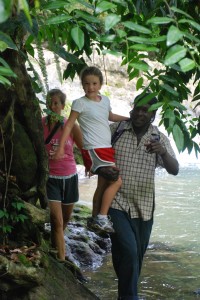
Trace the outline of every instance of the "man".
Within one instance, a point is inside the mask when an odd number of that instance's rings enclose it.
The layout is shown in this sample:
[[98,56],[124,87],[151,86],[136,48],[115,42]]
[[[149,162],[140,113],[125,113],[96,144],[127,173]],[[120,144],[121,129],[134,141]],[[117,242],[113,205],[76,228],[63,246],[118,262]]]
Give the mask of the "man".
[[[111,235],[112,247],[112,255],[113,265],[118,278],[118,300],[138,300],[138,295],[137,286],[142,265],[143,257],[148,245],[153,223],[153,216],[155,205],[155,186],[154,182],[155,176],[155,169],[157,166],[164,167],[169,174],[177,175],[180,167],[167,137],[151,124],[155,118],[156,111],[149,111],[150,106],[158,101],[155,97],[146,104],[142,104],[141,100],[149,94],[143,93],[134,100],[134,107],[130,114],[130,120],[125,122],[123,132],[114,145],[115,150],[116,164],[120,170],[120,174],[122,178],[122,185],[115,198],[109,211],[115,232]],[[110,126],[113,134],[116,130],[117,124],[115,123]]]

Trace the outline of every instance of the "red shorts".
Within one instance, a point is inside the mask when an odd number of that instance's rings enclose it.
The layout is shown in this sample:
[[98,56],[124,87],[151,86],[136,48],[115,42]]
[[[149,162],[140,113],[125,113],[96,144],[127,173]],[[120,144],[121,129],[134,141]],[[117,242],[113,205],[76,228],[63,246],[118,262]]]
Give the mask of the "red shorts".
[[114,154],[115,156],[115,151],[114,149],[110,147],[111,148],[100,148],[88,150],[83,149],[81,150],[84,163],[85,167],[87,171],[91,171],[93,173],[97,172],[96,171],[99,167],[110,166],[115,166],[115,161]]

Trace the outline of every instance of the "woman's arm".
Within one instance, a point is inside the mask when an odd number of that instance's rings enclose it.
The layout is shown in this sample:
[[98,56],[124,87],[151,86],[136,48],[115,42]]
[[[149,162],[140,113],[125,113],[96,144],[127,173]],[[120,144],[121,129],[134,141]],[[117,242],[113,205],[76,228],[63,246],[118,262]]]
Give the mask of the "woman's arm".
[[64,153],[64,147],[65,143],[69,136],[75,123],[77,118],[78,118],[79,113],[75,111],[71,111],[70,115],[66,124],[65,125],[63,129],[63,133],[62,134],[59,142],[59,146],[56,152],[53,156],[52,158],[55,159],[59,159],[63,157]]
[[130,117],[123,116],[121,115],[115,114],[110,111],[109,114],[109,119],[108,117],[109,121],[115,122],[118,122],[130,119]]

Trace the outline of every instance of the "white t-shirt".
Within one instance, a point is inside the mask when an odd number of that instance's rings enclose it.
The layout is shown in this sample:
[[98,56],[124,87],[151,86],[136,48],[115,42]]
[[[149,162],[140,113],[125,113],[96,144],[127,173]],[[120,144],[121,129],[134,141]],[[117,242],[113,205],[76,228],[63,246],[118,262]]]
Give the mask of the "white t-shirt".
[[91,149],[100,148],[104,148],[111,147],[111,130],[110,132],[108,117],[109,119],[109,113],[111,110],[110,101],[108,97],[101,95],[101,101],[97,102],[89,99],[85,96],[75,100],[72,103],[72,110],[79,113],[78,121],[83,135],[83,148],[87,150]]

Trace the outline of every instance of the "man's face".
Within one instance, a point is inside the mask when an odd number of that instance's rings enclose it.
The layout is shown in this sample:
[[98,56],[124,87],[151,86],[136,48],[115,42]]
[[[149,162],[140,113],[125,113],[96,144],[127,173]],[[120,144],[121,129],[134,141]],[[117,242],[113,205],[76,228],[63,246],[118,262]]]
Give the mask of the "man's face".
[[151,122],[152,117],[154,117],[155,112],[149,112],[148,110],[150,106],[151,105],[146,104],[146,105],[139,106],[135,105],[132,112],[131,117],[132,122],[133,126],[138,127],[142,127],[150,124]]

